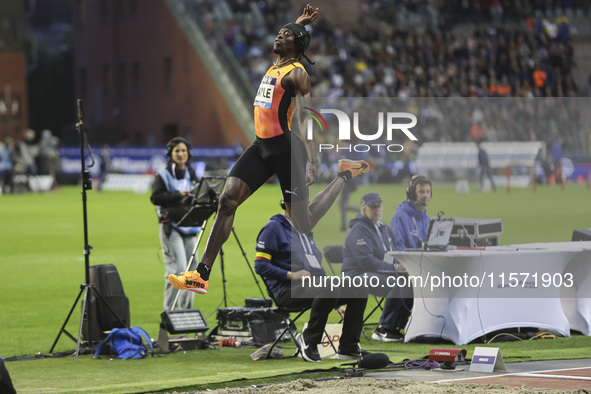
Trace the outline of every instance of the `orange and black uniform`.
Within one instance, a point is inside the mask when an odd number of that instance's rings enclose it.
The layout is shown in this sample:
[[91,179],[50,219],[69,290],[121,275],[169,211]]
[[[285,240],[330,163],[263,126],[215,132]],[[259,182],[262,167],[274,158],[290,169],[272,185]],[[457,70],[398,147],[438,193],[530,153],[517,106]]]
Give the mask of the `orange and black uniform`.
[[273,175],[276,174],[280,182],[284,198],[286,202],[302,201],[308,198],[308,189],[306,185],[306,163],[308,159],[305,146],[298,134],[291,131],[291,122],[293,111],[291,102],[296,93],[290,89],[285,90],[281,84],[283,78],[296,68],[305,69],[298,61],[278,68],[271,67],[264,76],[258,89],[254,104],[254,115],[256,139],[252,145],[243,153],[230,172],[230,176],[236,177],[245,182],[253,193]]

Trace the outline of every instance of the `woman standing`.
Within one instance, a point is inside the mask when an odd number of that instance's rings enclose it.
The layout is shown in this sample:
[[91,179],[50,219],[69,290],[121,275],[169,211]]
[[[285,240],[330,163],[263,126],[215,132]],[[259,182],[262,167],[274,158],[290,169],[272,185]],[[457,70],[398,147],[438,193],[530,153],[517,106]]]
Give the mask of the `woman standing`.
[[[193,169],[189,164],[191,160],[190,144],[183,138],[175,136],[166,146],[166,154],[169,159],[166,167],[158,171],[152,187],[151,201],[156,207],[160,223],[159,236],[163,253],[166,272],[164,277],[165,281],[164,300],[164,310],[170,310],[174,308],[173,304],[179,290],[175,289],[168,281],[168,275],[173,274],[178,275],[182,272],[187,271],[187,266],[196,243],[195,234],[201,229],[197,227],[180,227],[175,224],[190,207],[182,201],[190,195],[191,191],[198,183],[198,179]],[[193,307],[194,292],[180,292],[177,305],[180,309],[189,309]],[[196,255],[188,270],[194,270],[198,260]]]

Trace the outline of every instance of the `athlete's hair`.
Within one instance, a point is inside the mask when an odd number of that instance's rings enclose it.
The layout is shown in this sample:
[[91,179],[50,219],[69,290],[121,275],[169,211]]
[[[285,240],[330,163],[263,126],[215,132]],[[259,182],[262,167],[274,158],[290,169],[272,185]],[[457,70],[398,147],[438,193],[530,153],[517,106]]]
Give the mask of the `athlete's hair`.
[[302,56],[311,64],[315,64],[304,53],[310,44],[311,38],[310,34],[307,29],[303,26],[296,23],[290,22],[282,27],[289,29],[295,35],[296,55],[298,57]]

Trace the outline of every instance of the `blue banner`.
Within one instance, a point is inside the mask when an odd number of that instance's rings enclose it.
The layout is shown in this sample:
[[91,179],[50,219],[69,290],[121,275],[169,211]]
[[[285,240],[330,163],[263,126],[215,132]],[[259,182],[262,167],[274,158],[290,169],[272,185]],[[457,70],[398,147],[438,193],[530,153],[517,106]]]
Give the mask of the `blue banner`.
[[[165,167],[168,159],[166,155],[164,147],[113,147],[109,149],[110,161],[111,161],[110,172],[128,174],[144,174],[153,173],[159,169]],[[194,161],[193,166],[199,169],[204,168],[207,160],[217,158],[226,158],[233,161],[241,154],[242,149],[235,147],[196,147],[191,149]],[[67,174],[71,174],[80,173],[81,168],[80,161],[80,147],[63,147],[58,149],[61,157],[62,171]],[[92,152],[95,160],[95,166],[88,168],[93,176],[97,176],[100,171],[102,160],[102,153],[100,148],[94,148]],[[87,167],[92,163],[87,151],[85,161]]]

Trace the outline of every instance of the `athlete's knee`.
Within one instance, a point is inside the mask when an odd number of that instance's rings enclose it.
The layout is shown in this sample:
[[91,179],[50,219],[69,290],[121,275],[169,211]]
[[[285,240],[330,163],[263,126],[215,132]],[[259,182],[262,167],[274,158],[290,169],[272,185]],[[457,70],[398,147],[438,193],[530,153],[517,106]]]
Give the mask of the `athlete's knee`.
[[221,194],[219,202],[218,210],[218,214],[233,214],[241,203],[250,196],[250,191],[247,185],[241,181],[235,178],[230,178],[226,184],[224,192]]
[[223,193],[220,197],[219,206],[219,210],[218,208],[219,213],[224,214],[233,214],[236,210],[239,204],[238,204],[237,200],[227,193]]

